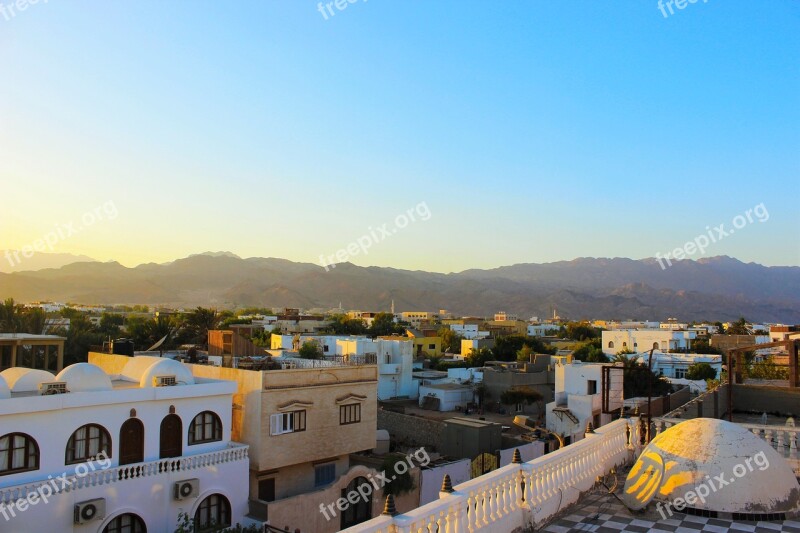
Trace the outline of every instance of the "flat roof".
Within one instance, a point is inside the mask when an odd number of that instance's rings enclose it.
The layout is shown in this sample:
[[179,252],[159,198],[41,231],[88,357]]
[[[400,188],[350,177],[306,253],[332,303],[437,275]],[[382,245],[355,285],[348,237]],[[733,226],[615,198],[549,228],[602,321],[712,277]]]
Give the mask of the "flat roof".
[[66,340],[66,338],[61,336],[23,333],[0,333],[0,341],[12,340],[17,341],[39,341]]

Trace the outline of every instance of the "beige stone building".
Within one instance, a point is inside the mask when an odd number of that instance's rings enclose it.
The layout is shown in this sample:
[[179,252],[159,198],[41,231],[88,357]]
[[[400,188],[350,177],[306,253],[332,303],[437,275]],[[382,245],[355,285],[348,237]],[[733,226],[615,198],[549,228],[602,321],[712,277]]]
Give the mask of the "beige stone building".
[[[362,466],[351,466],[349,454],[375,448],[377,427],[377,365],[348,366],[316,361],[298,361],[297,364],[326,365],[307,368],[290,368],[279,370],[248,370],[200,365],[188,365],[195,376],[236,381],[238,386],[233,402],[233,439],[250,445],[250,468],[249,483],[252,514],[269,520],[272,525],[305,531],[338,531],[342,526],[341,515],[327,520],[317,510],[319,506],[336,500],[348,486],[358,484],[372,471]],[[379,512],[381,502],[376,500],[351,511],[374,516]]]

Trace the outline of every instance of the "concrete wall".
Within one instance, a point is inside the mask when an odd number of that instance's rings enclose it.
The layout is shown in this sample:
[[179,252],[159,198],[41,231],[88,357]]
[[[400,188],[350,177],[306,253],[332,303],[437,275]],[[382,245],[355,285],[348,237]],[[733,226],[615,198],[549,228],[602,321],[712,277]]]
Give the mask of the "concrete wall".
[[800,412],[800,389],[778,388],[762,386],[744,385],[734,385],[733,402],[735,411],[778,413],[784,416],[789,415],[797,416]]
[[440,449],[442,436],[444,429],[444,424],[439,421],[430,420],[419,417],[402,414],[382,409],[378,409],[377,414],[377,427],[388,431],[395,442],[411,446],[424,446],[428,449]]

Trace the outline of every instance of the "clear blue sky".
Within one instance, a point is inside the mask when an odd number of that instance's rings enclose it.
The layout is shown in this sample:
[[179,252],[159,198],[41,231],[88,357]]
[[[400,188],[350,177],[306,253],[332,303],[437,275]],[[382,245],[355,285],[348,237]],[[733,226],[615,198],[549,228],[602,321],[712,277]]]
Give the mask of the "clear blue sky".
[[709,248],[705,255],[728,255],[769,265],[800,265],[800,1],[700,0],[665,18],[653,0],[619,2],[357,1],[325,20],[314,1],[210,2],[86,2],[51,0],[8,15],[9,0],[0,0],[6,11],[0,15],[0,248],[22,248],[60,224],[79,223],[84,213],[111,201],[118,215],[58,240],[53,249],[132,264],[167,260],[206,250],[229,250],[242,256],[271,256],[313,262],[336,251],[424,201],[432,214],[348,259],[357,264],[444,271],[590,256],[643,258],[668,251],[762,203],[770,220],[750,224]]

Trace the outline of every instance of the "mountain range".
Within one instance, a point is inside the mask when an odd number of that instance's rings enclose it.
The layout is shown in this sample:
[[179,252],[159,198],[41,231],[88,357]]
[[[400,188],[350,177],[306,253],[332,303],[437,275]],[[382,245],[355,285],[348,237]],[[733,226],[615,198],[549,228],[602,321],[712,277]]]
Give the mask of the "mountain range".
[[393,300],[397,310],[448,310],[459,315],[490,315],[501,309],[524,318],[551,316],[554,310],[562,317],[624,319],[734,320],[741,316],[756,322],[800,323],[800,267],[768,267],[723,256],[675,262],[663,270],[655,259],[587,258],[540,264],[528,263],[483,270],[474,269],[448,274],[381,267],[361,267],[345,262],[327,270],[318,265],[275,258],[241,258],[229,252],[208,252],[162,264],[149,263],[130,268],[115,262],[77,262],[54,268],[0,274],[0,298],[12,297],[19,301],[49,300],[97,304],[145,304],[184,307],[204,306],[227,307],[246,306],[320,308],[339,307],[374,311],[389,310]]

